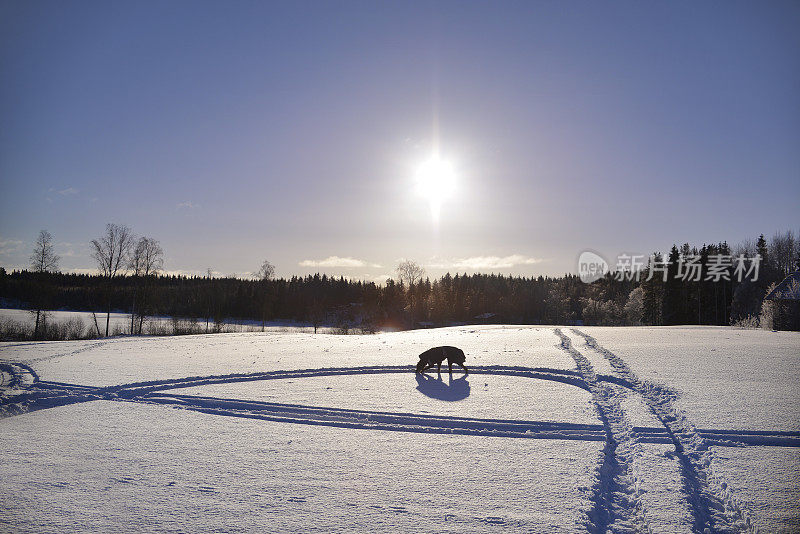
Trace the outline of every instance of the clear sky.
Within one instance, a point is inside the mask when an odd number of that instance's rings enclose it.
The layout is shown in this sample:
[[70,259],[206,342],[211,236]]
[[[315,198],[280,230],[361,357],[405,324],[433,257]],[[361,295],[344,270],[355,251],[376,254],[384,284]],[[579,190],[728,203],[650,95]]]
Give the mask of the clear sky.
[[[32,2],[0,1],[0,266],[24,267],[40,228],[53,233],[63,270],[93,269],[88,244],[111,221],[162,241],[169,271],[249,274],[268,258],[280,276],[317,272],[375,279],[391,274],[402,257],[422,263],[431,275],[478,270],[528,275],[576,272],[576,256],[587,247],[612,258],[621,252],[648,253],[678,243],[733,241],[800,227],[800,12],[799,2],[199,2]],[[436,151],[451,167],[455,182],[436,222],[416,183],[417,169]]]

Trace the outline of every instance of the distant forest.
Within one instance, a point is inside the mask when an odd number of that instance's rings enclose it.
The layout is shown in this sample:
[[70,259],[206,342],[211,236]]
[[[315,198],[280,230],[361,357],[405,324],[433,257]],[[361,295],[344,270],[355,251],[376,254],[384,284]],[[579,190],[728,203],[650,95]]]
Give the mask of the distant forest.
[[[560,277],[523,277],[492,274],[448,274],[432,281],[417,265],[410,278],[398,268],[398,280],[389,279],[383,284],[319,275],[274,279],[270,264],[258,280],[226,277],[136,274],[137,270],[121,270],[117,276],[76,274],[40,269],[7,272],[0,267],[0,298],[31,310],[120,311],[133,314],[137,319],[131,322],[134,333],[141,333],[147,316],[187,317],[207,324],[208,332],[231,318],[262,321],[293,320],[316,326],[331,326],[370,332],[388,328],[402,329],[470,323],[620,325],[724,325],[757,322],[766,292],[800,265],[800,253],[793,232],[775,234],[769,243],[762,235],[756,242],[740,244],[733,250],[725,243],[696,247],[675,245],[667,256],[654,255],[656,262],[670,259],[669,276],[665,282],[660,274],[648,278],[652,265],[646,264],[638,280],[610,273],[588,285],[571,273]],[[758,281],[737,281],[732,267],[727,267],[728,280],[707,280],[709,257],[716,255],[761,255]],[[674,274],[680,256],[697,256],[702,270],[698,280],[682,280]]]

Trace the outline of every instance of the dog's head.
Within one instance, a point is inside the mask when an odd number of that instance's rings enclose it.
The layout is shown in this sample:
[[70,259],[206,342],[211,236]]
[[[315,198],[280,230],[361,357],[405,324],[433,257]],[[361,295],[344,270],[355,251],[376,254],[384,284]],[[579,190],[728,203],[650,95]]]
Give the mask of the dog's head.
[[451,355],[450,354],[449,360],[457,363],[464,364],[466,357],[465,353],[461,350],[457,348],[457,352]]
[[416,367],[416,371],[417,373],[421,373],[426,365],[427,363],[427,361],[421,358]]

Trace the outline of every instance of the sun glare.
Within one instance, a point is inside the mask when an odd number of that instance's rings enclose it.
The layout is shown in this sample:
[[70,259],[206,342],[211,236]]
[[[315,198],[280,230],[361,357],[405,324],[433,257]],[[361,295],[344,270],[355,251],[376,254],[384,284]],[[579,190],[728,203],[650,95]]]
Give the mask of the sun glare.
[[453,194],[455,187],[455,173],[452,164],[435,156],[422,164],[419,168],[416,175],[417,185],[417,192],[422,196],[426,198],[430,205],[431,211],[434,218],[438,219],[442,203]]

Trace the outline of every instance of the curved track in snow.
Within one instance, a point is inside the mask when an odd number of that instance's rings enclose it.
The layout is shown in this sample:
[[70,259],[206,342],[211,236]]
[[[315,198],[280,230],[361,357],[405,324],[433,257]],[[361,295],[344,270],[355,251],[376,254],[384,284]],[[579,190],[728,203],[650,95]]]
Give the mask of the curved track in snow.
[[[576,329],[571,332],[584,339],[586,348],[604,357],[614,370],[612,375],[597,374],[590,361],[560,329],[553,329],[560,342],[559,347],[575,361],[576,370],[511,366],[476,366],[471,368],[470,375],[510,376],[553,381],[581,388],[589,392],[602,424],[579,424],[559,422],[440,416],[425,414],[357,410],[179,394],[175,390],[205,385],[316,377],[414,373],[413,366],[339,367],[200,376],[148,381],[102,387],[41,380],[32,366],[17,362],[0,361],[0,416],[8,416],[41,409],[97,400],[144,403],[191,410],[214,415],[299,424],[389,431],[511,438],[580,440],[605,442],[592,497],[593,508],[586,527],[592,532],[649,532],[649,527],[640,497],[636,466],[641,453],[641,443],[668,443],[674,445],[694,523],[692,530],[699,533],[754,531],[749,513],[735,499],[722,477],[717,475],[710,446],[735,446],[762,445],[800,447],[800,432],[696,429],[675,406],[675,394],[666,387],[641,380],[620,357],[602,346],[593,338]],[[663,426],[658,428],[632,426],[621,407],[624,391],[634,393],[642,399]]]
[[39,381],[39,377],[35,370],[28,365],[20,362],[0,361],[0,388],[25,388],[35,384]]
[[[164,404],[237,417],[256,416],[263,419],[270,411],[279,412],[284,407],[293,409],[283,411],[282,421],[306,424],[304,410],[328,411],[337,414],[335,420],[349,417],[361,425],[365,417],[382,417],[390,412],[343,410],[330,408],[277,403],[260,403],[240,400],[159,393],[205,385],[314,377],[413,373],[413,366],[372,366],[285,370],[268,372],[201,376],[149,381],[102,387],[90,386],[37,379],[18,394],[0,399],[0,414],[10,415],[93,400],[115,400]],[[479,433],[467,429],[481,427],[488,432],[502,429],[508,437],[563,439],[606,440],[603,425],[585,425],[555,422],[435,417],[428,414],[412,414],[390,413],[400,418],[412,417],[418,420],[426,419],[424,426],[430,432],[453,433]],[[710,444],[724,446],[760,445],[800,447],[800,432],[699,429],[699,434]],[[560,369],[498,366],[476,366],[470,369],[470,375],[512,376],[553,381],[582,388],[589,392],[589,387],[577,371]],[[642,443],[673,443],[672,439],[664,428],[632,427]],[[633,389],[633,385],[623,379],[606,375],[596,375],[600,382]],[[398,424],[395,429],[383,424],[379,429],[418,431],[413,424]],[[15,363],[16,373],[24,383],[28,367]],[[466,426],[440,422],[449,419],[468,422]],[[326,424],[327,418],[318,418],[310,424]],[[507,424],[519,424],[524,431],[518,432]],[[9,372],[7,380],[11,382],[13,373]]]

